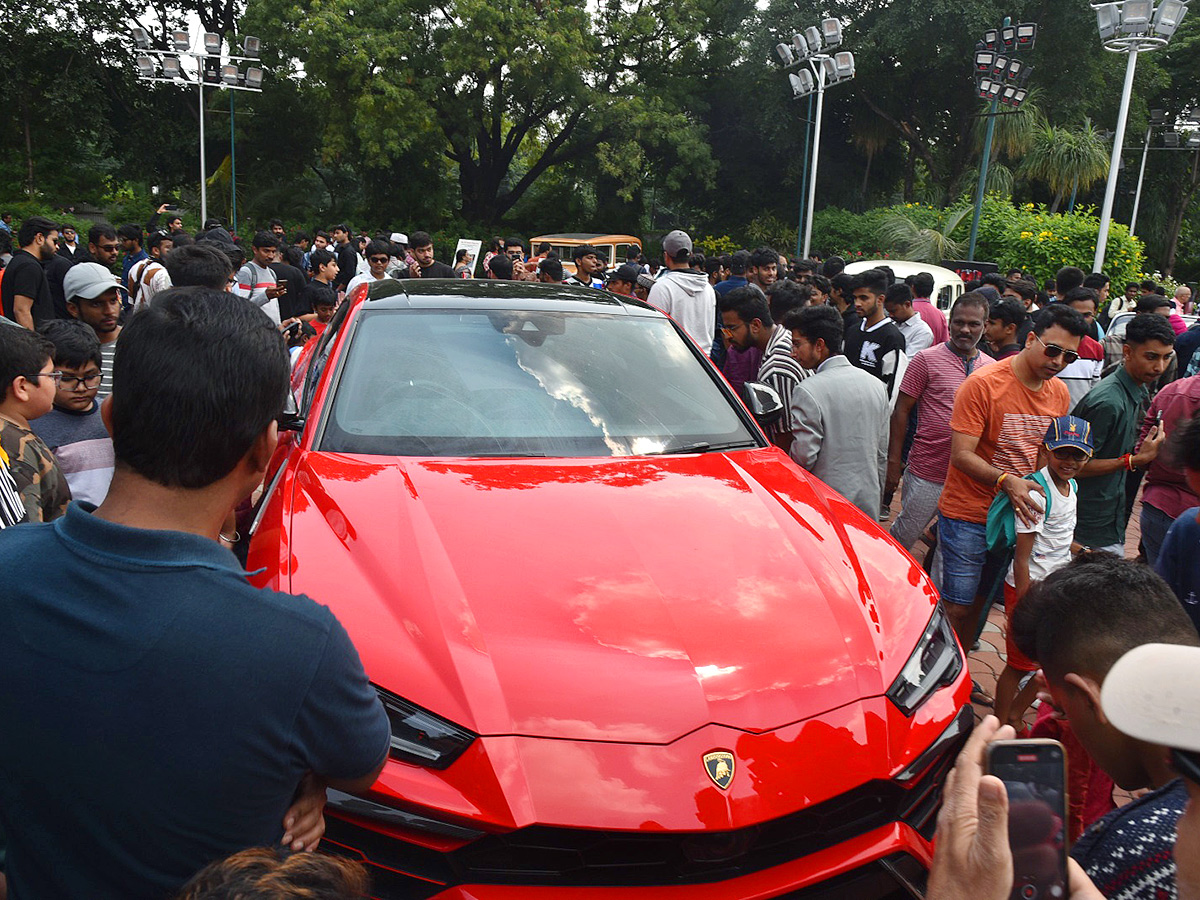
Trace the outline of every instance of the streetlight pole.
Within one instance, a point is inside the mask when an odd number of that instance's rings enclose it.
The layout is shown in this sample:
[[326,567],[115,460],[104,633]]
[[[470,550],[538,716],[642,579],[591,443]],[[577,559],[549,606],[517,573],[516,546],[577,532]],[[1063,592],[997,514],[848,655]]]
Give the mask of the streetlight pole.
[[[809,102],[809,116],[806,122],[805,165],[801,188],[802,205],[798,229],[797,254],[806,257],[810,255],[823,109],[824,87],[855,77],[854,55],[847,51],[828,53],[842,43],[841,21],[832,17],[821,21],[820,27],[812,26],[793,36],[793,46],[783,43],[777,44],[776,51],[785,69],[800,69],[788,75],[796,99],[807,95]],[[812,113],[812,94],[815,90],[817,97],[815,119]],[[809,127],[812,131],[811,161],[809,157]]]
[[1131,236],[1136,234],[1136,224],[1140,203],[1140,198],[1143,186],[1148,154],[1149,146],[1151,138],[1151,129],[1149,126],[1146,133],[1142,157],[1129,228]]
[[[1118,0],[1114,2],[1091,0],[1091,6],[1096,13],[1099,34],[1106,51],[1128,54],[1126,71],[1097,238],[1093,267],[1094,272],[1102,271],[1106,251],[1131,96],[1138,54],[1166,46],[1186,13],[1188,0]],[[1139,195],[1136,200],[1130,229],[1132,235],[1140,193],[1141,179],[1139,175]],[[1144,173],[1145,151],[1142,164]]]
[[976,47],[975,68],[979,97],[990,100],[983,152],[980,168],[969,240],[968,259],[975,260],[979,227],[993,143],[996,117],[1002,114],[999,108],[1002,102],[1016,109],[1024,102],[1027,92],[1022,86],[1033,70],[1019,60],[999,55],[1003,52],[1011,52],[1032,48],[1037,32],[1036,23],[1023,23],[1013,27],[1011,17],[1005,17],[1000,28],[988,31]]
[[[201,38],[201,50],[192,49],[190,32],[181,30],[173,33],[174,52],[152,49],[149,33],[141,27],[134,27],[131,35],[140,52],[136,60],[139,80],[153,82],[191,85],[191,80],[180,65],[181,56],[191,56],[196,64],[195,82],[198,92],[200,212],[202,225],[207,219],[207,165],[206,161],[204,85],[208,74],[208,60],[216,60],[216,69],[212,78],[212,86],[233,91],[242,90],[260,93],[264,73],[258,62],[261,44],[257,37],[247,36],[243,39],[246,57],[223,53],[221,35],[214,33],[204,33]],[[233,149],[233,103],[231,94],[231,164]],[[243,73],[239,68],[239,62],[252,62]],[[236,231],[236,199],[232,207]]]
[[809,175],[807,208],[808,212],[806,217],[802,257],[807,259],[810,253],[811,237],[814,215],[816,187],[821,135],[825,84],[825,65],[817,65],[817,97],[811,163]]
[[1128,116],[1128,111],[1139,50],[1132,46],[1127,52],[1128,56],[1125,79],[1114,138],[1110,167],[1102,209],[1093,267],[1093,272],[1101,272],[1107,247],[1108,234],[1117,185],[1117,174],[1120,164],[1125,132]]

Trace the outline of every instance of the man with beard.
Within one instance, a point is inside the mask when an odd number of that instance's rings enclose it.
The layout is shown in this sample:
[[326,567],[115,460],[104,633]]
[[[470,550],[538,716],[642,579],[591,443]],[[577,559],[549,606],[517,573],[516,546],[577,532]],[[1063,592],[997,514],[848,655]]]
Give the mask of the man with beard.
[[68,272],[64,280],[64,293],[70,314],[91,327],[99,340],[102,359],[101,367],[102,379],[96,400],[103,401],[112,391],[112,374],[116,343],[121,332],[119,321],[121,302],[118,290],[119,283],[113,273],[97,263],[79,263]]
[[58,225],[45,217],[31,216],[23,222],[18,233],[18,248],[4,271],[4,277],[0,283],[0,301],[4,316],[34,331],[38,325],[55,317],[52,295],[42,263],[50,260],[57,253]]

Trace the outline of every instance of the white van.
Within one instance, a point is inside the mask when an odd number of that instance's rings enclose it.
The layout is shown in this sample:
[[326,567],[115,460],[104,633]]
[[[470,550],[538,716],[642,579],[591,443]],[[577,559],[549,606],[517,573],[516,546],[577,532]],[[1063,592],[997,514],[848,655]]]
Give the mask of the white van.
[[949,311],[954,301],[964,293],[965,289],[963,280],[955,271],[936,265],[901,260],[883,259],[874,260],[857,260],[846,265],[845,272],[853,276],[869,269],[884,266],[890,267],[899,282],[910,276],[922,272],[927,272],[933,276],[934,284],[932,299],[937,307],[949,318]]

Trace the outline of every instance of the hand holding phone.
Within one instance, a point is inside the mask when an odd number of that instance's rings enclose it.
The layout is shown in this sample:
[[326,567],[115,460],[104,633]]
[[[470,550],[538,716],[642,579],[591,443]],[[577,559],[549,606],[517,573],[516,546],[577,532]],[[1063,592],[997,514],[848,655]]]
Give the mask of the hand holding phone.
[[1004,782],[1009,801],[1008,838],[1013,860],[1013,883],[1009,900],[1064,900],[1068,896],[1067,847],[1066,753],[1061,743],[1050,740],[997,740],[987,747],[987,771]]

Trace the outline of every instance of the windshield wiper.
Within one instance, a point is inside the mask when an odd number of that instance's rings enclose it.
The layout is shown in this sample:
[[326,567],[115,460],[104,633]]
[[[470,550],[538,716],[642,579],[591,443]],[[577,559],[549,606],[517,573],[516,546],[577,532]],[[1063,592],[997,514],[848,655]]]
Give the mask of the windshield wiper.
[[670,455],[691,453],[722,452],[727,450],[757,447],[757,442],[750,440],[741,440],[722,443],[715,443],[700,441],[672,446],[657,450],[647,451],[636,455]]

